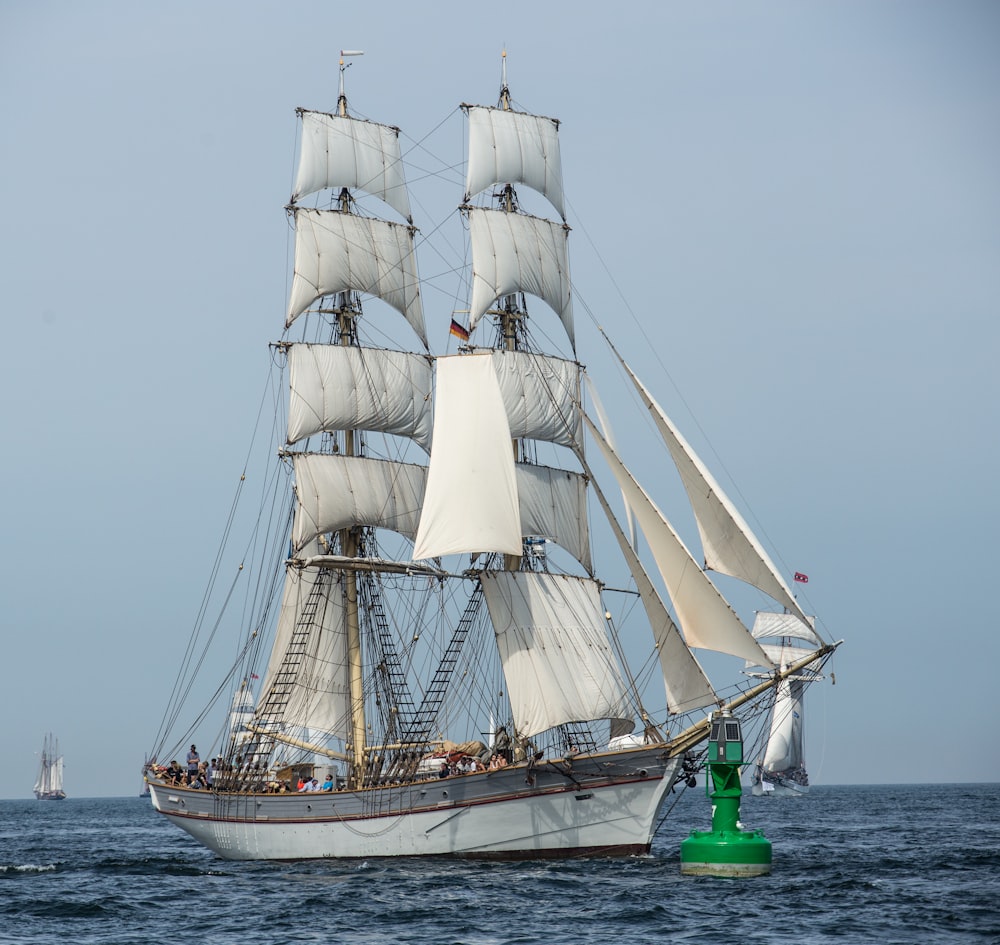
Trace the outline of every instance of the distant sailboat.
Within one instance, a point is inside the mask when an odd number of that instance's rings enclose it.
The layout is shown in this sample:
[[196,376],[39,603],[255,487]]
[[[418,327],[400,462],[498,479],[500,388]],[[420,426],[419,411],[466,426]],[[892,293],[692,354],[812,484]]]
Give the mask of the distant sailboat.
[[50,733],[45,736],[42,750],[38,775],[34,787],[35,798],[39,800],[63,800],[67,796],[63,788],[63,757],[59,752],[58,743],[54,736]]
[[[781,680],[776,687],[769,732],[764,752],[754,771],[751,789],[755,796],[790,796],[803,795],[809,793],[809,779],[805,764],[804,743],[804,692],[809,683],[824,678],[813,670],[804,669]],[[812,647],[799,645],[799,641],[808,645],[819,639],[811,627],[792,614],[758,613],[752,633],[764,651],[782,670],[798,661],[802,655],[812,652]],[[749,672],[749,675],[767,675],[762,672]]]

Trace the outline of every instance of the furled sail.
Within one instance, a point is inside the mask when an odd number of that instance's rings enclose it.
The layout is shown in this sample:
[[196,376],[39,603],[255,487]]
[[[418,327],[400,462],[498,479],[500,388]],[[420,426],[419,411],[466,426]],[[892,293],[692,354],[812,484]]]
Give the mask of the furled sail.
[[491,355],[471,355],[438,358],[433,441],[425,495],[413,553],[414,560],[458,553],[499,552],[516,555],[522,552],[519,505],[510,431]]
[[529,738],[557,725],[575,721],[609,719],[627,722],[633,719],[624,684],[608,642],[606,624],[596,583],[588,579],[540,572],[485,571],[480,575],[502,662],[517,734]]
[[286,324],[286,328],[319,297],[343,291],[356,291],[376,296],[403,314],[426,347],[426,338],[413,243],[413,227],[336,211],[293,208],[296,232],[294,273]]
[[685,643],[664,604],[595,479],[591,473],[591,482],[605,515],[615,534],[624,557],[628,565],[649,621],[660,664],[669,711],[675,714],[718,703],[718,699],[711,684],[697,660]]
[[345,116],[340,116],[299,108],[302,124],[302,134],[299,165],[292,201],[297,202],[301,197],[328,188],[356,188],[378,197],[399,213],[408,223],[412,221],[400,150],[399,128]]
[[465,200],[498,183],[523,183],[547,198],[565,220],[557,120],[544,117],[486,106],[465,106],[469,120],[469,156]]
[[549,305],[560,318],[571,342],[575,345],[567,245],[568,227],[537,217],[474,207],[469,207],[469,217],[472,252],[472,298],[470,308],[470,328],[474,328],[481,317],[499,297],[518,292],[524,292],[539,297]]
[[492,355],[512,437],[535,439],[573,448],[582,443],[582,421],[580,415],[580,365],[575,362],[549,356],[516,351],[494,351]]
[[390,529],[412,539],[416,531],[425,489],[427,470],[424,466],[338,454],[306,454],[292,455],[298,503],[293,529],[293,544],[296,552],[317,536],[346,527],[361,525]]
[[[325,732],[346,739],[350,731],[350,695],[345,620],[343,575],[329,570],[303,570],[288,566],[274,643],[261,688],[261,705],[268,706],[268,696],[285,668],[285,660],[293,634],[301,625],[303,613],[311,613],[304,650],[297,656],[294,680],[289,689],[281,720],[286,731],[291,727]],[[310,597],[315,607],[304,607]]]
[[669,594],[688,645],[710,649],[767,663],[766,656],[732,609],[698,565],[666,519],[607,443],[589,418],[584,415],[585,422],[626,497],[647,540]]
[[291,444],[322,431],[361,429],[409,437],[430,452],[432,367],[429,359],[422,355],[380,349],[333,345],[294,344],[288,348],[290,391],[287,442]]
[[551,467],[518,463],[516,467],[521,536],[538,536],[553,540],[571,554],[592,574],[586,501],[586,480],[578,473]]
[[803,620],[807,620],[793,594],[743,518],[707,468],[639,379],[619,356],[620,360],[650,412],[679,472],[693,509],[701,538],[706,567],[737,578],[757,587]]

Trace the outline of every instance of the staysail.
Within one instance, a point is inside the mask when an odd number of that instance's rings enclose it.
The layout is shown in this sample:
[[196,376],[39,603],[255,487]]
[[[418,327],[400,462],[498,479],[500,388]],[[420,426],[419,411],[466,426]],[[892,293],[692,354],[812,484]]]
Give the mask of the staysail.
[[792,592],[743,518],[707,468],[629,366],[619,357],[620,361],[650,413],[676,465],[692,506],[701,538],[706,567],[737,578],[762,590],[803,620],[807,620]]
[[646,612],[655,643],[666,694],[668,710],[672,713],[683,713],[692,709],[717,703],[718,699],[712,685],[694,655],[687,646],[624,531],[611,509],[595,478],[591,475],[592,485],[629,568]]
[[508,422],[491,356],[465,355],[437,359],[437,384],[432,451],[423,506],[413,552],[414,560],[459,553],[497,552],[518,555],[522,549],[517,483]]
[[766,655],[729,605],[700,568],[664,516],[607,443],[592,421],[585,415],[586,424],[627,499],[646,538],[672,601],[682,630],[689,646],[701,647],[767,663]]

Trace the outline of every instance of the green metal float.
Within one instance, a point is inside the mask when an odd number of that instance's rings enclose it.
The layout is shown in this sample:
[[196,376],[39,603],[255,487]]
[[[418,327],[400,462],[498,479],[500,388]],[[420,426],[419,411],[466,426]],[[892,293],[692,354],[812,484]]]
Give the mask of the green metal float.
[[740,769],[743,762],[743,743],[740,722],[726,710],[713,714],[706,766],[708,771],[706,791],[712,799],[712,830],[707,832],[695,831],[680,844],[681,874],[733,877],[766,875],[771,872],[772,846],[760,830],[744,831],[739,822],[741,795]]

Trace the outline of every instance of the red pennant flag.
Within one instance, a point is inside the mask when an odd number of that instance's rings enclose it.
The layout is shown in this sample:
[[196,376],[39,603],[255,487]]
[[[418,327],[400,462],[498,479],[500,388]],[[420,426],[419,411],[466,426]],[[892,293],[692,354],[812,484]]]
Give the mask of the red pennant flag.
[[794,581],[802,583],[808,583],[809,579],[807,575],[800,572],[794,572]]

